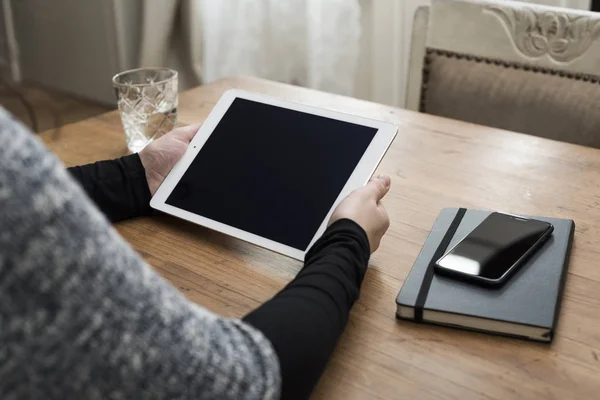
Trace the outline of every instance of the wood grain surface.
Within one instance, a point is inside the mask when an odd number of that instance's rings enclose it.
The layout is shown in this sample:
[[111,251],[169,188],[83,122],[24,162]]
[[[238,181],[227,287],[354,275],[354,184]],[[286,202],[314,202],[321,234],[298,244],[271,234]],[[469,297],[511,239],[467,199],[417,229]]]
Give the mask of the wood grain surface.
[[[600,150],[572,145],[403,110],[382,105],[253,78],[228,78],[180,94],[179,120],[184,125],[203,121],[224,91],[237,88],[398,124],[399,133],[377,172],[392,176],[392,189],[384,200],[392,222],[379,250],[372,257],[359,300],[355,306],[347,328],[313,397],[327,399],[535,399],[600,398]],[[465,207],[574,219],[577,226],[558,330],[554,343],[550,345],[395,320],[395,298],[436,217],[443,207]],[[163,215],[121,222],[115,227],[145,258],[162,275],[191,300],[228,317],[240,317],[278,292],[302,268],[299,262],[215,232]],[[42,140],[69,166],[125,155],[126,147],[118,113],[113,112],[64,127],[58,132],[43,133]]]

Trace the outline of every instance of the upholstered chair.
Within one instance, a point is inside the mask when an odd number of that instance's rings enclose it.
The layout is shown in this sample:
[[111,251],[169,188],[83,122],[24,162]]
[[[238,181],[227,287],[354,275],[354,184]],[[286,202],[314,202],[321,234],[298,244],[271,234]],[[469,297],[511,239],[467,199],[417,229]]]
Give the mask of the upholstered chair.
[[407,108],[441,116],[587,146],[600,147],[600,14],[510,1],[433,0],[431,6],[419,8],[414,21],[406,101]]

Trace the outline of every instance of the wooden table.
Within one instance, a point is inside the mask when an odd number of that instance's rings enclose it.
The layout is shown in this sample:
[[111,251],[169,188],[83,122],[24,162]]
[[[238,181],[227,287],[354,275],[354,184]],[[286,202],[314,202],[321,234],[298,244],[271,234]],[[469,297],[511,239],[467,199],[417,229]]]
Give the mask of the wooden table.
[[[399,134],[377,171],[392,176],[392,189],[384,201],[393,222],[379,249],[372,257],[360,298],[352,312],[348,327],[313,397],[333,399],[477,399],[482,398],[501,399],[600,398],[600,151],[394,108],[373,103],[257,79],[231,78],[185,92],[180,97],[180,123],[189,124],[203,121],[225,89],[239,88],[398,124]],[[575,219],[577,227],[557,336],[550,345],[395,320],[395,298],[441,208],[460,206]],[[155,269],[191,300],[228,317],[240,317],[274,295],[301,269],[299,262],[226,236],[164,215],[118,223],[116,228]],[[68,166],[121,156],[127,152],[118,113],[113,112],[61,128],[60,132],[45,132],[43,140]]]

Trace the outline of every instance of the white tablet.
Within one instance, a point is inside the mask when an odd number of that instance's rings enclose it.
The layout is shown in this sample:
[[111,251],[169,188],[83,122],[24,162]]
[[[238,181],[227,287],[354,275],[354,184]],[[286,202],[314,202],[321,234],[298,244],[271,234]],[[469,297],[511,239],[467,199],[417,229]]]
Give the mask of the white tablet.
[[392,124],[237,90],[229,90],[222,96],[195,136],[181,160],[176,164],[151,200],[151,206],[158,210],[303,261],[306,252],[325,230],[329,217],[337,203],[352,191],[362,186],[369,180],[396,134],[398,128]]

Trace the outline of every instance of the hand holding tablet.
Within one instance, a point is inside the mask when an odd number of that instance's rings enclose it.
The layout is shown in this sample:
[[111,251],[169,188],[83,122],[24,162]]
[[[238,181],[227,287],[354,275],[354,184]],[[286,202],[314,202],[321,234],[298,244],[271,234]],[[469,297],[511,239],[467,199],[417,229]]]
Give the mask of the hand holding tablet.
[[371,253],[375,252],[379,246],[381,239],[389,226],[389,218],[387,212],[380,202],[390,189],[391,181],[388,176],[379,176],[372,179],[362,188],[356,190],[341,201],[334,210],[328,225],[332,225],[335,221],[346,218],[352,220],[362,227],[368,238]]
[[144,149],[139,152],[139,156],[144,168],[149,189],[152,196],[155,194],[161,184],[174,166],[181,158],[186,151],[189,144],[201,126],[199,124],[179,127],[175,129],[148,144]]
[[240,91],[228,91],[223,95],[190,144],[182,158],[171,171],[150,202],[152,207],[187,220],[242,239],[301,260],[312,243],[321,235],[334,208],[341,199],[367,182],[396,134],[397,129],[394,125]]

